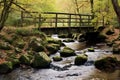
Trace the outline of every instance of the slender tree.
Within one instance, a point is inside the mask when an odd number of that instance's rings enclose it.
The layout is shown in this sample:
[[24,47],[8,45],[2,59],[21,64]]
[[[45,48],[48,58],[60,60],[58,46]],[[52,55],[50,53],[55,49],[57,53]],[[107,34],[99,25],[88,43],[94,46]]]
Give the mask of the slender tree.
[[3,4],[3,7],[0,18],[0,32],[4,26],[6,20],[7,20],[10,10],[11,7],[14,0],[2,0],[0,3]]
[[118,1],[119,0],[111,0],[112,2],[113,7],[115,12],[116,12],[118,18],[119,24],[120,22],[120,7]]

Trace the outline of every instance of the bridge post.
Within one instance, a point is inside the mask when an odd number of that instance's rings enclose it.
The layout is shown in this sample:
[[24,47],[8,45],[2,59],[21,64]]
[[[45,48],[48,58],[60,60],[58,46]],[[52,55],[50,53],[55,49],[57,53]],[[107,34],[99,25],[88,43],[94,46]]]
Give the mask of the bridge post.
[[71,14],[69,14],[68,22],[69,32],[70,34],[71,32]]
[[55,17],[55,33],[57,33],[57,28],[58,18],[58,14],[56,12]]
[[39,14],[38,23],[38,30],[41,30],[41,14]]

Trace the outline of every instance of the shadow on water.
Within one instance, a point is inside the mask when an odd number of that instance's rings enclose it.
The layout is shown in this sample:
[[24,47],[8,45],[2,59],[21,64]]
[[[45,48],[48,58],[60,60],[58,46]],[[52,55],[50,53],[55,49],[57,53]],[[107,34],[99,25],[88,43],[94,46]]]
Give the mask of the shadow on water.
[[[48,69],[39,69],[37,70],[32,68],[28,69],[23,69],[19,68],[15,70],[8,74],[4,75],[0,75],[0,80],[120,80],[120,70],[116,70],[115,72],[109,73],[104,72],[97,70],[94,66],[94,61],[98,59],[99,58],[104,57],[102,56],[112,55],[111,50],[111,48],[106,47],[105,44],[98,44],[95,46],[86,46],[86,44],[84,43],[80,43],[76,41],[75,42],[67,43],[65,43],[65,45],[75,50],[76,54],[82,54],[84,51],[87,56],[88,54],[88,60],[84,65],[78,66],[74,65],[74,62],[75,56],[70,57],[66,58],[63,58],[63,60],[59,62],[54,62],[54,60],[51,64],[50,68]],[[88,52],[87,49],[89,47],[93,47],[95,48],[95,52]],[[56,55],[59,55],[59,51],[54,55],[50,56],[50,58],[51,58]],[[120,61],[120,57],[118,55],[114,55],[117,56]],[[53,37],[59,39],[57,38],[59,37],[55,36]]]

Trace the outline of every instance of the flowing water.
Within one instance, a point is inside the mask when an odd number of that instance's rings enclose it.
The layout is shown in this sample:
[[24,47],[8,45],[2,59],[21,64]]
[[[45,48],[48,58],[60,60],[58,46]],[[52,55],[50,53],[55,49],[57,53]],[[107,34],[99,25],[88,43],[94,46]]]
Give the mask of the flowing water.
[[[8,74],[4,75],[0,75],[0,80],[120,80],[120,70],[117,70],[111,73],[101,72],[103,71],[97,70],[94,66],[94,61],[98,59],[99,58],[110,55],[110,56],[112,55],[113,57],[111,50],[111,48],[105,46],[105,44],[98,44],[95,46],[86,46],[84,42],[82,43],[80,43],[76,41],[75,42],[67,43],[65,43],[65,45],[75,50],[76,52],[76,54],[82,54],[84,51],[87,56],[88,54],[88,61],[83,65],[79,66],[75,66],[74,63],[75,56],[69,57],[67,58],[63,58],[63,60],[59,62],[54,62],[54,60],[51,64],[51,67],[48,69],[35,69],[31,68],[27,69],[23,69],[19,68],[15,70]],[[95,48],[95,52],[88,52],[87,49],[88,48],[90,47],[94,47]],[[49,56],[51,57],[51,58],[56,55],[59,55],[59,51],[54,55]],[[51,37],[54,37],[52,38],[58,39],[57,35],[55,35]],[[120,59],[120,55],[115,55],[113,56],[117,56],[118,59]],[[63,40],[62,38],[61,40]],[[62,47],[61,48],[62,50]]]

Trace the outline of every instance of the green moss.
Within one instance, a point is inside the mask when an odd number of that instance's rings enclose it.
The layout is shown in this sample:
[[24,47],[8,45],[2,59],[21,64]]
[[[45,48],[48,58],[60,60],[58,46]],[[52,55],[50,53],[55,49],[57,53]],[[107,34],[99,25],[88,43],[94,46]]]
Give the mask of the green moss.
[[10,72],[13,68],[13,66],[11,62],[9,61],[10,62],[5,62],[1,64],[0,65],[0,73],[4,74]]
[[32,65],[33,67],[38,68],[46,68],[50,66],[51,60],[47,55],[45,52],[40,52],[36,54],[35,53],[34,61],[33,59]]
[[116,70],[115,69],[117,66],[117,62],[118,62],[116,58],[114,57],[106,57],[95,61],[95,67],[98,69],[106,71],[112,70]]
[[94,52],[95,51],[94,48],[88,48],[89,53],[90,52]]
[[29,55],[21,55],[19,59],[20,63],[23,64],[30,65],[31,60],[30,59],[28,56]]
[[75,56],[76,55],[74,50],[68,47],[64,47],[63,50],[60,51],[60,55],[63,57]]
[[10,44],[6,42],[2,42],[1,44],[0,42],[0,49],[7,50],[11,50],[12,49]]
[[53,59],[53,61],[61,61],[62,59],[62,57],[60,56],[54,56]]
[[87,61],[88,57],[84,54],[80,55],[78,55],[75,59],[74,64],[77,65],[82,65]]

